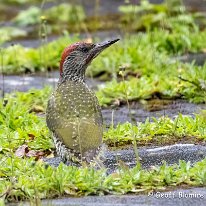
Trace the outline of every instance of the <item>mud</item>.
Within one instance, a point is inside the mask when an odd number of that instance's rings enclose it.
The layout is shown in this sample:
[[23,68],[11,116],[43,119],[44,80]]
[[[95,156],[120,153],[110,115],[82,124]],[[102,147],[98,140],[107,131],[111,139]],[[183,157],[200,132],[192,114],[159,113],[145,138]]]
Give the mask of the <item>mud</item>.
[[194,62],[195,64],[200,65],[200,66],[205,64],[206,58],[206,53],[189,53],[191,54],[182,55],[184,56],[175,57],[172,59],[182,61],[184,63],[192,63]]
[[[195,162],[203,160],[206,156],[206,146],[197,145],[191,144],[176,144],[174,145],[158,147],[138,148],[138,152],[140,160],[139,163],[143,169],[148,169],[155,166],[159,166],[165,163],[168,165],[178,164],[181,159],[187,162],[190,161],[191,164],[194,164]],[[109,174],[114,172],[120,168],[125,167],[131,168],[136,166],[138,160],[133,149],[126,150],[121,150],[111,151],[107,150],[105,153],[105,159],[103,162],[104,166],[107,170],[108,175]],[[52,166],[56,167],[60,164],[61,160],[59,157],[56,157],[48,159],[44,158],[44,162]]]
[[[165,162],[169,165],[178,164],[179,160],[183,160],[187,162],[190,161],[191,164],[196,163],[194,162],[200,161],[206,157],[206,147],[204,146],[189,144],[175,144],[177,145],[173,145],[153,148],[140,148],[138,152],[139,152],[140,162],[142,168],[146,169],[150,168],[154,166],[159,166],[163,164]],[[118,169],[119,163],[121,161],[125,163],[130,168],[135,166],[137,162],[136,161],[136,157],[133,149],[129,149],[131,150],[122,150],[110,152],[109,151],[106,155],[106,159],[104,163],[107,168],[112,172],[117,169]]]
[[[119,123],[130,122],[144,122],[148,117],[151,121],[153,117],[169,116],[168,117],[174,118],[180,113],[184,115],[195,115],[193,114],[198,113],[202,110],[206,109],[206,105],[204,104],[195,104],[187,102],[183,100],[178,100],[172,101],[164,100],[157,100],[155,101],[149,102],[146,104],[150,105],[149,107],[138,102],[133,102],[131,105],[131,113],[133,114],[129,114],[127,106],[123,105],[125,106],[118,107],[114,109],[103,109],[102,111],[105,123],[107,126],[111,125],[112,121],[115,126]],[[159,106],[154,109],[152,107],[151,103],[152,104],[156,105],[156,102],[158,102]],[[164,105],[164,101],[168,102]],[[151,106],[152,109],[150,109],[150,106]]]
[[[167,206],[198,206],[206,206],[206,192],[205,188],[199,188],[179,189],[171,191],[164,192],[158,191],[149,193],[144,195],[142,194],[136,195],[132,194],[124,195],[116,195],[98,196],[76,197],[68,197],[57,199],[43,200],[41,203],[42,206]],[[24,204],[25,206],[29,206],[30,204],[29,202]],[[15,204],[9,204],[9,206],[16,206]],[[189,197],[188,198],[189,194],[193,196],[193,198]],[[19,206],[22,204],[18,204],[17,206]]]

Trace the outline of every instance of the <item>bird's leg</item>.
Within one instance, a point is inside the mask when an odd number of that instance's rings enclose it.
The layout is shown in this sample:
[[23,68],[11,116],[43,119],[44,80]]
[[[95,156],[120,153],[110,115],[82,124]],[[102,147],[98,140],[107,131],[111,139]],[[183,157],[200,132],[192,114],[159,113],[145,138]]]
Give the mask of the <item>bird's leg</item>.
[[107,149],[106,145],[104,144],[102,144],[102,145],[95,149],[90,150],[84,153],[85,160],[88,162],[90,167],[94,167],[96,169],[105,169],[105,165],[103,163],[105,159],[105,153]]

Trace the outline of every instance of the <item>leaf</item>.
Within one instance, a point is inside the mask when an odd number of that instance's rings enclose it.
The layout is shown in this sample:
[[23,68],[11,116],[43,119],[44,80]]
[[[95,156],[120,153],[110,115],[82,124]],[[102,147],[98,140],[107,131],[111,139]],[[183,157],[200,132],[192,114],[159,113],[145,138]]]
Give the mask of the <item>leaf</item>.
[[51,153],[47,156],[45,157],[49,159],[50,158],[54,158],[54,153],[53,152]]
[[28,157],[36,157],[37,155],[37,151],[31,150],[25,155]]
[[34,140],[35,136],[34,134],[28,133],[28,135],[30,138],[28,139],[33,140]]
[[44,108],[43,107],[38,105],[34,105],[30,110],[29,112],[31,112],[29,113],[33,112],[37,113],[44,112]]
[[26,152],[26,157],[35,157],[35,160],[37,160],[41,158],[45,155],[45,152],[41,151],[30,150],[27,154]]
[[29,149],[27,145],[22,145],[16,150],[15,154],[16,156],[21,158],[25,156],[27,152],[28,154],[29,150]]
[[15,18],[13,21],[18,25],[22,26],[33,25],[38,23],[39,21],[39,17],[41,12],[39,8],[34,6],[29,7],[27,10],[25,10],[21,11]]
[[64,190],[65,193],[69,195],[75,195],[77,193],[72,189],[68,188]]

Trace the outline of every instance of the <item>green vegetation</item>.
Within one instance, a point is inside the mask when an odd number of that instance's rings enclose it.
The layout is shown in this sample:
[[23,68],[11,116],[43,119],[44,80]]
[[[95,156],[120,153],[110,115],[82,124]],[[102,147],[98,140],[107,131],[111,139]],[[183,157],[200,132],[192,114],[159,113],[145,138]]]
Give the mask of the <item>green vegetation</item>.
[[139,5],[124,5],[119,7],[119,10],[124,14],[121,18],[122,23],[127,29],[134,30],[153,30],[156,28],[162,28],[169,31],[178,30],[183,30],[187,28],[193,29],[192,28],[196,27],[196,21],[203,22],[204,16],[198,12],[193,14],[187,11],[181,0],[166,0],[160,4],[153,4],[146,0],[142,0]]
[[[15,152],[21,145],[25,144],[30,148],[28,149],[43,151],[53,149],[53,145],[44,120],[44,115],[36,115],[36,113],[45,113],[46,103],[46,100],[51,93],[51,87],[46,87],[42,90],[31,90],[26,93],[18,92],[8,95],[7,96],[3,103],[0,104],[0,138],[1,152]],[[133,126],[129,123],[118,125],[114,128],[111,126],[104,134],[104,141],[109,144],[113,144],[114,137],[117,144],[130,144],[133,137],[131,133],[135,133],[135,136],[140,145],[160,138],[160,144],[166,137],[169,143],[171,137],[175,141],[185,137],[189,138],[191,142],[205,141],[206,137],[206,129],[205,131],[206,124],[204,112],[202,114],[198,114],[193,117],[180,115],[173,120],[167,117],[163,117],[158,119],[153,118],[151,123],[148,118],[144,123],[140,123],[136,126]]]
[[195,143],[201,141],[206,141],[206,133],[205,129],[206,125],[206,118],[202,115],[197,115],[194,117],[188,116],[184,116],[180,113],[175,119],[171,119],[167,117],[162,117],[158,119],[153,118],[151,123],[148,118],[144,123],[138,123],[137,125],[133,125],[130,123],[119,124],[116,128],[110,127],[106,133],[105,131],[104,139],[109,145],[113,145],[115,140],[116,145],[122,145],[132,143],[134,133],[138,145],[144,145],[152,143],[158,145],[166,145],[184,141],[186,142]]
[[7,48],[3,49],[3,64],[4,62],[3,69],[4,73],[10,74],[13,73],[21,73],[28,69],[32,72],[39,71],[44,71],[48,68],[58,68],[61,53],[65,46],[70,44],[74,41],[78,41],[76,37],[71,38],[65,37],[64,37],[52,42],[47,45],[43,45],[37,49],[31,48],[25,48],[19,45],[14,45]]
[[[128,40],[127,36],[118,43],[101,54],[101,58],[96,59],[92,64],[90,72],[93,76],[95,76],[103,72],[111,75],[116,72],[118,72],[119,66],[125,66],[137,73],[141,69],[148,70],[148,68],[160,70],[163,64],[167,67],[169,56],[191,52],[203,51],[206,47],[206,31],[201,31],[186,33],[171,33],[159,30],[159,31],[150,32],[145,34],[142,33],[131,36]],[[26,67],[33,71],[45,70],[49,67],[57,68],[59,59],[62,51],[66,45],[68,45],[79,40],[78,36],[72,37],[65,35],[64,37],[35,49],[31,48],[25,48],[18,45],[9,47],[5,49],[4,62],[4,72],[9,73],[15,72],[18,73],[24,71],[21,67]],[[41,50],[47,51],[47,55],[43,58],[41,55]],[[15,51],[18,50],[18,55],[14,56]],[[40,63],[45,62],[44,66]]]
[[[122,6],[118,9],[123,13],[113,17],[109,20],[104,17],[98,17],[98,8],[96,17],[86,17],[82,7],[71,4],[61,4],[44,10],[44,0],[3,0],[4,5],[9,4],[13,6],[35,3],[40,6],[32,6],[27,10],[19,12],[16,17],[11,16],[13,24],[25,28],[29,25],[33,27],[29,32],[13,27],[5,27],[0,29],[0,45],[14,38],[24,37],[28,34],[38,36],[41,43],[40,48],[26,48],[19,45],[13,45],[6,48],[0,47],[0,70],[5,74],[44,71],[58,69],[60,56],[65,46],[81,40],[79,36],[69,35],[67,31],[93,31],[97,29],[118,28],[127,31],[121,41],[104,51],[99,58],[95,59],[88,70],[87,76],[96,77],[102,80],[111,80],[100,86],[96,92],[101,106],[106,107],[134,101],[140,101],[144,103],[150,100],[167,99],[184,99],[197,103],[206,103],[206,65],[200,66],[180,62],[174,57],[195,52],[206,52],[206,30],[198,24],[204,25],[200,14],[187,12],[179,0],[166,1],[159,5],[152,4],[147,0],[142,0],[140,6]],[[71,196],[138,193],[169,189],[179,186],[206,186],[206,159],[191,166],[189,162],[180,161],[177,165],[169,166],[165,164],[159,167],[155,166],[146,170],[142,169],[139,165],[132,169],[120,162],[120,170],[109,175],[104,168],[97,170],[85,166],[78,168],[61,164],[56,168],[46,165],[42,159],[54,157],[54,147],[52,139],[45,122],[45,110],[48,98],[51,93],[51,87],[46,87],[41,90],[31,90],[25,93],[19,92],[7,94],[5,98],[0,100],[0,205],[8,202],[29,199],[37,204],[41,198],[59,197],[65,195]],[[104,133],[103,141],[113,150],[120,148],[130,148],[143,145],[163,145],[181,142],[188,143],[206,143],[206,111],[202,111],[192,116],[185,116],[181,114],[172,119],[166,116],[148,119],[142,123],[138,122],[134,124],[127,122],[123,124],[111,125]],[[61,33],[63,36],[52,42],[46,44],[47,34]],[[147,31],[131,34],[127,34],[128,31]],[[93,42],[99,42],[96,38]]]
[[184,65],[184,67],[178,67],[174,64],[173,66],[170,65],[166,68],[155,72],[151,71],[137,78],[132,78],[119,82],[115,80],[107,83],[97,91],[97,95],[100,101],[101,105],[106,106],[107,104],[111,104],[117,100],[121,102],[125,103],[127,98],[131,101],[132,100],[149,99],[157,98],[166,99],[175,99],[179,98],[186,99],[192,102],[199,103],[205,103],[206,101],[205,95],[206,89],[206,81],[205,64],[203,67],[191,65]]
[[[19,4],[20,5],[28,3],[40,3],[43,1],[41,0],[2,0],[3,3],[8,4],[17,4],[18,5]],[[47,0],[48,2],[51,1],[50,2],[54,0]]]
[[[164,33],[159,39],[162,43],[158,42],[156,36],[158,32],[155,33],[143,34],[132,36],[129,40],[126,38],[121,42],[102,53],[100,57],[94,60],[88,71],[88,75],[93,76],[98,76],[101,74],[100,78],[105,79],[113,77],[112,82],[108,82],[104,87],[100,87],[98,92],[97,92],[101,105],[106,106],[107,104],[111,104],[116,100],[123,102],[125,102],[127,96],[129,100],[149,99],[157,97],[165,99],[183,98],[196,103],[206,102],[205,96],[206,86],[206,65],[201,66],[197,66],[193,64],[184,64],[170,58],[166,53],[170,51],[165,43],[168,41],[164,39]],[[3,50],[2,54],[4,63],[3,68],[5,73],[22,72],[29,69],[31,71],[43,71],[47,68],[54,69],[59,67],[59,63],[60,55],[64,47],[72,42],[78,41],[78,37],[73,37],[69,39],[66,36],[37,49],[27,49],[17,45],[15,45]],[[185,44],[184,49],[180,47],[179,52],[188,51],[193,51],[205,48],[206,46],[203,40],[206,36],[193,33],[193,34],[187,36],[191,38],[191,42],[188,46]],[[124,74],[125,80],[121,82],[121,75],[119,73],[121,69],[125,69]],[[194,47],[192,42],[195,41],[195,35],[196,37],[196,44]],[[198,37],[203,44],[198,43]],[[125,93],[125,86],[127,90]]]
[[[26,93],[19,92],[8,95],[0,105],[0,163],[0,195],[3,202],[28,199],[36,201],[42,198],[55,197],[65,195],[72,195],[76,196],[94,194],[118,194],[146,192],[156,189],[163,190],[169,186],[179,186],[183,185],[198,186],[205,186],[206,160],[197,163],[193,166],[186,162],[180,161],[178,165],[168,166],[165,164],[160,167],[154,167],[149,170],[144,170],[138,167],[131,169],[124,167],[119,171],[108,176],[104,169],[98,171],[92,168],[83,167],[79,168],[68,166],[61,164],[56,168],[45,165],[40,158],[43,157],[51,157],[54,149],[52,141],[45,123],[44,115],[36,115],[36,112],[45,112],[45,100],[52,91],[48,87],[42,90],[32,90]],[[159,119],[153,118],[151,123],[147,119],[145,123],[140,123],[136,126],[133,126],[129,123],[108,128],[110,129],[104,133],[104,141],[113,147],[114,140],[119,145],[131,144],[132,137],[134,133],[138,144],[144,144],[155,141],[160,143],[165,141],[170,143],[170,138],[176,142],[180,139],[184,142],[184,137],[191,142],[196,142],[205,141],[206,135],[205,127],[206,122],[204,113],[192,117],[179,115],[176,119],[172,120],[167,117],[163,117]]]
[[14,19],[13,21],[18,25],[20,26],[33,25],[39,23],[40,23],[41,9],[37,7],[33,6],[32,5],[29,9],[21,11]]
[[183,161],[180,161],[179,165],[168,166],[164,165],[160,167],[155,167],[148,171],[143,170],[136,167],[132,169],[123,169],[116,173],[107,176],[103,170],[97,171],[91,168],[78,168],[65,166],[64,164],[60,164],[56,169],[49,166],[46,166],[40,162],[35,163],[32,159],[22,159],[15,157],[5,157],[5,156],[1,158],[1,164],[0,168],[1,172],[0,187],[1,199],[8,201],[11,201],[29,199],[37,202],[41,199],[39,198],[58,197],[65,195],[73,196],[88,195],[119,194],[147,192],[155,189],[159,190],[163,190],[170,185],[171,187],[184,185],[197,186],[205,186],[206,164],[205,160],[197,163],[193,166]]
[[21,29],[20,29],[13,27],[2,27],[4,28],[0,28],[0,45],[5,42],[17,37],[25,37],[27,34],[27,32]]
[[80,6],[75,5],[67,4],[64,3],[46,10],[41,11],[41,8],[35,6],[31,6],[28,10],[22,11],[12,20],[18,25],[23,26],[39,24],[41,23],[41,19],[40,18],[42,14],[46,18],[49,23],[58,24],[56,23],[62,24],[60,23],[74,24],[78,24],[83,21],[84,21],[85,17],[85,15],[82,7]]
[[[16,26],[22,26],[35,25],[29,33],[36,37],[35,34],[39,32],[36,26],[41,24],[42,17],[46,20],[47,30],[47,34],[58,33],[63,30],[68,30],[71,32],[83,32],[110,29],[117,29],[121,28],[126,34],[129,31],[152,31],[162,29],[170,33],[183,31],[187,33],[188,28],[191,32],[198,27],[205,25],[204,16],[200,13],[194,13],[188,12],[180,0],[173,0],[169,1],[165,0],[162,4],[153,4],[146,0],[142,0],[139,5],[124,5],[119,7],[120,14],[116,14],[108,16],[98,16],[98,8],[102,2],[94,4],[94,16],[86,17],[83,7],[81,5],[69,4],[63,3],[44,10],[43,6],[46,2],[39,0],[33,0],[32,2],[40,3],[35,6],[31,6],[26,10],[20,11],[12,20]],[[11,0],[3,3],[19,3],[20,5],[24,3],[32,3],[27,0]]]
[[42,106],[46,106],[45,98],[48,98],[50,91],[47,87],[43,91],[39,90],[31,91],[27,94],[22,93],[12,94],[6,102],[0,104],[0,138],[1,152],[5,153],[10,151],[10,153],[15,152],[18,147],[24,144],[28,145],[30,149],[35,150],[44,150],[51,149],[53,146],[49,133],[46,127],[44,119],[35,115],[32,111],[43,111]]

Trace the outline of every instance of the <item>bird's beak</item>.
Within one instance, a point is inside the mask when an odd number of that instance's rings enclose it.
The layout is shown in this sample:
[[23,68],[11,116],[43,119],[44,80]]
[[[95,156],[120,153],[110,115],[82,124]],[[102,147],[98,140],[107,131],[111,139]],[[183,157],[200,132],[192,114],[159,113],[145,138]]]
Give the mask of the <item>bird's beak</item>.
[[121,39],[113,39],[115,40],[110,40],[95,44],[94,48],[91,49],[88,56],[86,60],[87,63],[90,63],[92,60],[93,59],[101,53],[102,51],[110,46],[120,40]]

